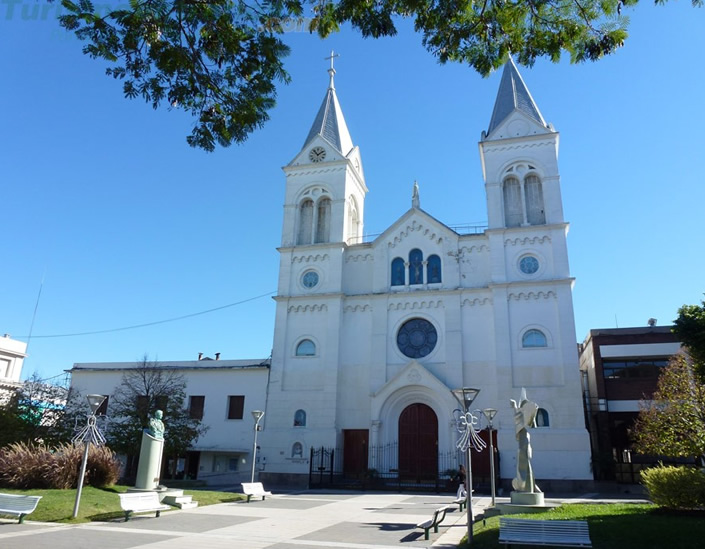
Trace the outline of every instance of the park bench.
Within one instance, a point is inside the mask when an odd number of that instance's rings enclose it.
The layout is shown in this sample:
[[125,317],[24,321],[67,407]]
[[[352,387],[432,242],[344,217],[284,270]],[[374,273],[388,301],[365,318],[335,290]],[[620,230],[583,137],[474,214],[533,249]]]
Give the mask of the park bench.
[[464,509],[466,505],[467,501],[465,497],[461,497],[456,499],[455,499],[453,503],[458,505],[459,506],[459,510],[461,513]]
[[446,506],[438,508],[434,512],[432,518],[420,523],[415,527],[419,528],[424,529],[424,539],[429,541],[429,533],[431,528],[434,528],[434,533],[438,533],[439,529],[438,528],[439,524],[445,519],[446,513],[451,507]]
[[125,522],[128,521],[133,513],[150,512],[156,512],[156,517],[159,517],[162,510],[170,509],[170,506],[161,503],[158,492],[129,492],[119,494],[121,507],[125,514]]
[[500,517],[499,543],[510,546],[515,544],[553,546],[582,547],[592,547],[587,521],[578,520],[539,520],[506,518]]
[[33,512],[36,508],[38,503],[42,496],[18,495],[0,493],[0,514],[18,516],[20,525],[23,521],[25,516]]
[[261,497],[263,501],[266,496],[272,496],[272,493],[269,491],[265,491],[262,483],[256,482],[258,483],[241,483],[243,489],[243,493],[247,496],[247,501],[249,504],[251,497]]

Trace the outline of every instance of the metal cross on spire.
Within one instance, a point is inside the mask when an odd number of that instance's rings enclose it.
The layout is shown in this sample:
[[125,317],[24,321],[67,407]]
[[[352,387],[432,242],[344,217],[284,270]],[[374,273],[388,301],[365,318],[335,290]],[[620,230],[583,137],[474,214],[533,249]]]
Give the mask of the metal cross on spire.
[[330,60],[330,67],[328,70],[330,77],[329,89],[334,89],[334,76],[336,72],[334,68],[334,60],[336,57],[340,57],[340,54],[336,54],[332,49],[330,56],[323,59]]

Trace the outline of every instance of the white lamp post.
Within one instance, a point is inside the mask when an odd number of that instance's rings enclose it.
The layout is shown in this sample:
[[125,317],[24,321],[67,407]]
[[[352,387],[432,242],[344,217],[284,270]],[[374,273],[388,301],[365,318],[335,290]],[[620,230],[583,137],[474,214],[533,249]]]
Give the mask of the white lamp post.
[[264,412],[260,410],[255,410],[251,412],[255,422],[254,427],[254,440],[252,457],[252,461],[251,482],[254,482],[255,473],[255,469],[257,449],[257,434],[260,429],[259,425],[260,421],[264,415]]
[[[471,453],[472,444],[468,442],[466,453],[467,464],[466,493],[467,526],[468,534],[468,546],[471,546],[473,541],[473,523],[472,500],[472,476]],[[470,419],[468,415],[472,416],[471,405],[481,390],[478,389],[465,387],[460,389],[456,389],[451,392],[463,407],[466,420]],[[467,429],[473,428],[469,420],[466,425]]]
[[73,442],[84,441],[85,445],[78,482],[76,498],[74,506],[72,518],[76,518],[78,514],[82,490],[87,463],[90,444],[92,440],[96,444],[102,444],[106,441],[96,427],[96,413],[105,399],[105,396],[96,394],[90,394],[86,396],[91,412],[87,419],[87,424],[85,428],[74,437]]
[[493,508],[495,505],[495,481],[494,458],[493,433],[492,432],[492,421],[497,413],[497,409],[487,408],[482,411],[488,422],[490,445],[490,458],[491,492],[491,504]]

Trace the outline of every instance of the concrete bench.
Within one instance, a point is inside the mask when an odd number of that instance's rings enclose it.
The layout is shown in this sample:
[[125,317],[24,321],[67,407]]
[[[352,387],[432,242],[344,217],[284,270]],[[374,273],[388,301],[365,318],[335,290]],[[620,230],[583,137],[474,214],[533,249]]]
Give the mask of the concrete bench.
[[577,520],[540,520],[505,518],[500,516],[499,544],[509,545],[523,545],[561,546],[576,547],[592,547],[587,521]]
[[429,533],[431,528],[434,528],[434,533],[438,533],[439,529],[438,528],[440,523],[445,519],[446,513],[451,507],[445,506],[435,510],[431,519],[425,521],[420,523],[415,527],[419,528],[424,529],[424,539],[429,541]]
[[125,514],[125,522],[128,521],[133,513],[150,512],[156,512],[156,517],[160,517],[160,512],[172,508],[161,503],[157,492],[129,492],[119,494],[121,507]]
[[258,483],[241,483],[243,492],[247,497],[247,501],[249,504],[251,497],[261,497],[264,501],[266,496],[272,496],[272,492],[264,490],[262,483],[256,482]]
[[0,493],[0,514],[18,516],[20,525],[23,521],[25,516],[33,512],[36,508],[38,503],[42,496],[17,495]]
[[458,505],[459,507],[459,511],[463,511],[467,503],[466,497],[462,497],[460,498],[455,499],[453,503]]

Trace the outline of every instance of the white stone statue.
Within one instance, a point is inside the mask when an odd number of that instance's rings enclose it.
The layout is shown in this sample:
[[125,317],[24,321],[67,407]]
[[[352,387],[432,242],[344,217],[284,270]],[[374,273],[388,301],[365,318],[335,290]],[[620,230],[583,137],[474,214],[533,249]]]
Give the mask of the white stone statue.
[[531,464],[532,451],[528,429],[535,426],[535,419],[539,407],[536,403],[529,401],[526,396],[526,390],[522,388],[521,395],[518,403],[512,399],[510,401],[514,411],[515,427],[516,438],[518,443],[517,458],[517,472],[515,477],[512,482],[513,489],[518,492],[541,492],[535,482]]

